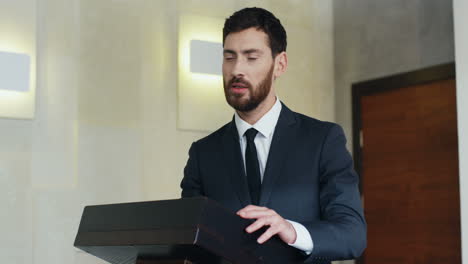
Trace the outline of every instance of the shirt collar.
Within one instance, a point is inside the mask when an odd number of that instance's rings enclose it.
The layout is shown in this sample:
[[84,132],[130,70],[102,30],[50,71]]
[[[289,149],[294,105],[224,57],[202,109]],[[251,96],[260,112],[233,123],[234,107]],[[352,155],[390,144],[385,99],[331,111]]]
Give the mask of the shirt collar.
[[280,100],[276,97],[276,101],[272,108],[259,120],[253,125],[251,125],[242,119],[236,112],[234,113],[235,117],[234,117],[239,136],[239,138],[242,138],[247,130],[253,127],[254,128],[261,133],[264,137],[269,138],[273,133],[279,118],[282,107]]

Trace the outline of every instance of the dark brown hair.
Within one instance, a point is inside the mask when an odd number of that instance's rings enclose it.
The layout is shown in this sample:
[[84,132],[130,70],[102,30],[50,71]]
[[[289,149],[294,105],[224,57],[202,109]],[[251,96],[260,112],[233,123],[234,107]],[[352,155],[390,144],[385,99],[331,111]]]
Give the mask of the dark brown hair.
[[223,45],[228,34],[238,32],[253,27],[266,33],[269,39],[269,45],[271,49],[273,58],[278,54],[286,50],[287,42],[287,37],[286,32],[279,19],[274,16],[271,12],[261,8],[254,7],[252,8],[245,8],[238,11],[226,19],[223,30]]

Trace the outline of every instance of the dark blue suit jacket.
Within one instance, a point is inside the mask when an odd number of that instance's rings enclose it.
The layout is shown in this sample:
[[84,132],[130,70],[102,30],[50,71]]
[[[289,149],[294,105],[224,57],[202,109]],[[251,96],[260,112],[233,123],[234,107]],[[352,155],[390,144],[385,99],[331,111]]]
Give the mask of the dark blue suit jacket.
[[[262,184],[260,205],[273,209],[284,218],[301,223],[310,233],[314,244],[313,253],[303,261],[314,263],[327,263],[331,260],[350,259],[360,256],[366,246],[366,226],[358,186],[359,179],[353,168],[352,159],[345,146],[346,140],[341,127],[335,124],[318,120],[293,112],[283,105],[272,141]],[[251,203],[243,164],[237,129],[234,120],[212,134],[192,144],[189,153],[189,159],[185,168],[182,183],[182,197],[205,196],[217,201],[227,208],[237,211]]]

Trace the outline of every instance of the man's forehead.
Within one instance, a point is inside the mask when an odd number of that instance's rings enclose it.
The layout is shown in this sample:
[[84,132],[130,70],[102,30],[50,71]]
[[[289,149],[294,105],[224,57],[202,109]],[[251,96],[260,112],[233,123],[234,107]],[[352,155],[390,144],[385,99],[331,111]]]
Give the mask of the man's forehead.
[[257,49],[258,50],[263,50],[269,48],[268,41],[268,35],[263,31],[252,27],[252,28],[247,29],[237,32],[233,32],[227,35],[224,44],[224,49],[234,50],[236,51]]

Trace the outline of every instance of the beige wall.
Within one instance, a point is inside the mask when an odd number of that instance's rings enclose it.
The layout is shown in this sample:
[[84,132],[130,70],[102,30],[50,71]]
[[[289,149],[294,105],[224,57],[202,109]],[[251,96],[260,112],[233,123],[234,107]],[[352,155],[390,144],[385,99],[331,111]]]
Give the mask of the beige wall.
[[192,13],[196,15],[224,17],[244,6],[261,6],[270,9],[283,21],[289,36],[289,71],[277,84],[281,99],[294,110],[325,120],[334,120],[332,8],[330,1],[291,0],[287,1],[220,1],[92,0],[0,0],[0,25],[15,34],[0,41],[13,42],[17,38],[27,39],[32,54],[37,56],[37,95],[36,116],[34,120],[20,120],[0,119],[0,234],[0,256],[2,262],[19,264],[90,263],[103,263],[96,259],[73,249],[72,244],[83,206],[89,204],[175,198],[179,196],[179,184],[190,144],[208,133],[176,130],[177,88],[177,25],[179,13]]

